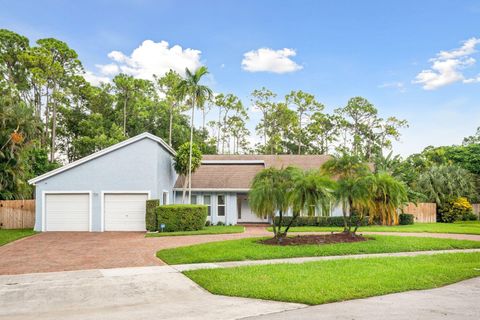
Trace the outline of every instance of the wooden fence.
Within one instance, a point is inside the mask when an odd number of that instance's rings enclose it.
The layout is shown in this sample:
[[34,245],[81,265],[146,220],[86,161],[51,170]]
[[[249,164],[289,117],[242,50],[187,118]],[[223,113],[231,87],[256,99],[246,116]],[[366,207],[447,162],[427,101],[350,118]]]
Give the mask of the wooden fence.
[[0,200],[0,229],[18,229],[33,228],[35,223],[35,200]]
[[413,203],[409,203],[403,210],[404,213],[413,214],[415,218],[415,222],[423,223],[430,222],[436,222],[436,204],[434,203],[419,203],[415,204]]
[[472,204],[474,214],[475,214],[480,217],[480,203],[475,203],[477,204]]

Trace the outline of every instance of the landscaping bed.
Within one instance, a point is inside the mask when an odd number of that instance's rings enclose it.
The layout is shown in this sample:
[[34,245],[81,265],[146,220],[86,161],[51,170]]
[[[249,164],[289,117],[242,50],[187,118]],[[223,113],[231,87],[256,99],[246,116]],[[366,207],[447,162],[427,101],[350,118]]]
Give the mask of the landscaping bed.
[[348,259],[313,262],[298,264],[281,264],[187,271],[185,275],[213,294],[300,303],[312,305],[362,298],[412,290],[430,289],[450,284],[470,278],[480,276],[480,253],[452,253],[427,256]]
[[222,234],[243,233],[245,229],[243,226],[208,226],[200,230],[190,231],[165,232],[151,233],[147,233],[145,237],[155,237],[176,236],[200,235]]
[[33,229],[0,229],[0,246],[19,239],[22,238],[33,235],[36,233]]
[[254,260],[301,257],[332,256],[374,253],[407,252],[417,251],[463,249],[480,248],[480,241],[459,240],[449,239],[391,236],[370,235],[365,237],[372,240],[367,241],[314,245],[310,244],[282,246],[262,244],[258,242],[268,238],[252,238],[214,242],[161,250],[157,252],[157,257],[169,264],[178,264],[199,263],[233,261]]
[[290,245],[310,245],[314,244],[318,245],[325,244],[344,243],[348,243],[366,241],[369,239],[360,235],[352,236],[348,234],[342,233],[336,233],[338,234],[318,235],[299,235],[283,239],[280,243],[274,238],[262,240],[258,241],[262,244],[287,246]]

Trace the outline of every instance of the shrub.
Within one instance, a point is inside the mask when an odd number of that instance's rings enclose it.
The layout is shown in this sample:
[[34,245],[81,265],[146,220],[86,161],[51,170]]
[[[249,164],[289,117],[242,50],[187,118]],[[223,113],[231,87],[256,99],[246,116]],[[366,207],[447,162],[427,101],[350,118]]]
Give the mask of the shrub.
[[462,216],[462,221],[474,221],[478,220],[477,214],[476,216],[473,212],[469,213],[468,213]]
[[473,214],[473,210],[472,206],[468,200],[464,197],[459,197],[459,198],[449,201],[439,210],[441,222],[445,222],[450,223],[460,220],[467,220]]
[[225,226],[225,223],[221,221],[218,221],[216,225],[219,226]]
[[161,200],[157,199],[153,199],[151,200],[147,200],[146,203],[146,216],[145,214],[146,229],[149,231],[156,231],[158,227],[157,220],[157,218],[155,210],[159,205]]
[[[300,226],[310,226],[331,227],[343,227],[344,225],[343,217],[316,217],[314,216],[310,217],[300,216],[295,219],[291,226],[293,227]],[[292,217],[283,217],[282,222],[282,226],[288,225],[292,219]],[[364,226],[368,225],[368,217],[365,217],[359,224],[360,226]],[[276,224],[278,224],[279,217],[275,217]],[[356,219],[353,216],[352,219]]]
[[399,215],[399,224],[402,225],[410,225],[414,224],[414,216],[413,214],[403,213]]
[[203,205],[178,204],[176,205],[163,205],[156,208],[157,226],[161,224],[165,224],[165,231],[169,232],[180,231],[191,231],[203,229],[207,218],[207,206]]
[[210,219],[209,221],[208,219],[205,223],[206,228],[207,227],[211,225]]

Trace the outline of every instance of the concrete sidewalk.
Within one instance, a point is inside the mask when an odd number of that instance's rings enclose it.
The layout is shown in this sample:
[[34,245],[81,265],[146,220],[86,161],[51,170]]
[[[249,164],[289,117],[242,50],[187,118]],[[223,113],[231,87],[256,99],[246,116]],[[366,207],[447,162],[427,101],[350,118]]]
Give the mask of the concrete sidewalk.
[[298,304],[212,295],[203,289],[182,274],[168,266],[76,271],[0,276],[0,319],[11,320],[20,319],[24,320],[67,319],[89,320],[90,319],[115,320],[148,319],[235,319],[306,307]]
[[237,261],[225,262],[205,263],[187,264],[171,265],[171,267],[181,272],[191,270],[203,269],[222,268],[237,267],[253,265],[262,265],[284,263],[291,263],[295,264],[307,262],[346,259],[359,259],[381,257],[401,257],[425,255],[430,255],[450,253],[465,253],[480,252],[480,249],[456,249],[452,250],[419,251],[409,252],[383,253],[334,256],[304,257],[290,258],[259,260],[253,260]]
[[322,305],[259,316],[242,318],[246,320],[309,320],[313,319],[344,320],[435,320],[439,319],[448,320],[480,320],[480,277],[475,278],[439,288],[427,290],[405,292],[363,299],[353,300]]

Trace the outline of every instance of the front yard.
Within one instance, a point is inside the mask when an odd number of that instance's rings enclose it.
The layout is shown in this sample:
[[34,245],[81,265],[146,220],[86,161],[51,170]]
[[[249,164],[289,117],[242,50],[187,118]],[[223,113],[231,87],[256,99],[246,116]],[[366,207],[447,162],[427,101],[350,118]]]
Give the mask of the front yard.
[[[480,221],[471,221],[469,222],[447,223],[418,223],[411,225],[383,226],[367,226],[359,228],[359,232],[404,232],[413,233],[417,232],[436,233],[472,234],[480,235]],[[340,227],[326,227],[305,226],[301,227],[294,227],[290,228],[290,232],[340,232],[344,229]],[[271,228],[269,228],[270,232]]]
[[299,264],[282,264],[188,271],[184,274],[212,293],[223,295],[301,303],[312,305],[381,295],[411,290],[429,289],[442,286],[480,275],[480,253],[456,253],[454,254],[441,254],[430,256],[375,258],[324,261]]
[[243,233],[246,227],[241,226],[234,226],[208,226],[203,229],[194,231],[185,231],[169,232],[147,233],[145,237],[154,237],[175,236],[199,235],[223,234]]
[[258,243],[259,240],[264,238],[254,238],[207,243],[184,247],[161,250],[157,252],[157,257],[169,264],[181,264],[214,262],[269,259],[301,257],[345,255],[354,254],[377,253],[421,251],[451,249],[461,249],[480,248],[480,241],[474,241],[446,239],[390,236],[376,236],[368,236],[370,240],[362,242],[329,244],[321,245],[305,245],[283,246],[266,245]]
[[0,229],[0,246],[19,239],[25,237],[30,236],[36,233],[33,229]]

